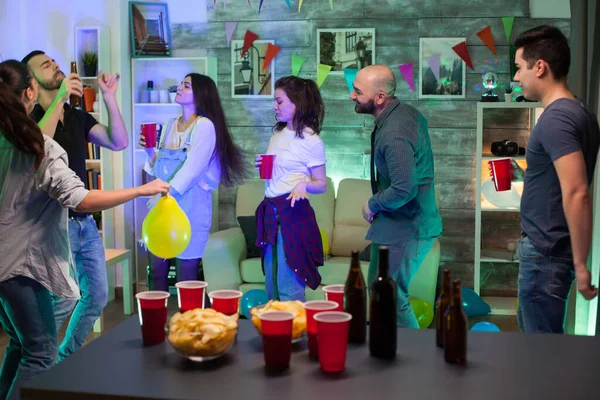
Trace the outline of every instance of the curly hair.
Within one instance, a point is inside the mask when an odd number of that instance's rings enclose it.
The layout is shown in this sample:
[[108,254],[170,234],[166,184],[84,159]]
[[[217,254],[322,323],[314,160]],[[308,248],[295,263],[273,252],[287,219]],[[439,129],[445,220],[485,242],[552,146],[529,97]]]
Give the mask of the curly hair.
[[[323,121],[325,114],[325,107],[317,85],[313,80],[300,78],[295,76],[287,76],[277,80],[275,84],[275,89],[282,89],[296,108],[292,123],[295,128],[297,137],[303,138],[303,129],[310,128],[317,134],[321,133]],[[277,122],[273,128],[275,132],[285,128],[287,124],[284,122]]]

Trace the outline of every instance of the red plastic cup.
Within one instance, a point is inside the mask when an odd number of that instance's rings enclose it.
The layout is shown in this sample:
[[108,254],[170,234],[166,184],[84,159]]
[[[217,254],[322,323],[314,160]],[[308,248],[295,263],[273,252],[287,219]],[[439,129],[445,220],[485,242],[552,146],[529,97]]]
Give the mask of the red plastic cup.
[[510,158],[501,158],[488,161],[490,172],[490,174],[493,179],[496,192],[497,191],[506,191],[511,189],[511,185],[512,167]]
[[260,179],[272,179],[273,168],[275,155],[273,154],[261,154],[261,164],[259,168]]
[[350,322],[352,318],[351,314],[343,312],[331,311],[317,313],[314,318],[317,322],[317,332],[319,361],[322,370],[326,372],[342,372],[345,368],[348,339]]
[[281,311],[268,311],[258,315],[261,322],[261,330],[263,342],[263,350],[265,363],[265,367],[269,370],[274,371],[282,371],[288,369],[290,364],[292,343],[291,343],[293,327],[294,313]]
[[147,291],[136,294],[138,306],[138,311],[144,345],[152,345],[164,342],[166,336],[165,331],[165,327],[167,320],[167,304],[170,293],[161,291]]
[[207,293],[211,300],[212,308],[226,315],[233,315],[238,313],[240,300],[243,294],[239,291],[235,290],[218,290]]
[[205,281],[199,281],[191,280],[189,281],[182,281],[175,284],[178,294],[178,304],[180,312],[183,312],[199,308],[203,309],[205,296],[204,295],[205,289],[208,285]]
[[314,317],[316,313],[320,312],[337,310],[338,306],[338,302],[323,300],[315,300],[304,303],[304,307],[306,311],[307,329],[309,356],[310,357],[318,360],[318,351],[317,328],[317,323]]
[[148,123],[142,123],[141,125],[142,133],[144,137],[146,144],[146,148],[155,148],[157,143],[157,136],[158,128],[156,127],[160,125],[154,122]]
[[339,284],[330,285],[323,287],[323,291],[325,294],[325,300],[332,301],[336,302],[338,304],[338,308],[334,311],[344,311],[344,293],[345,285]]

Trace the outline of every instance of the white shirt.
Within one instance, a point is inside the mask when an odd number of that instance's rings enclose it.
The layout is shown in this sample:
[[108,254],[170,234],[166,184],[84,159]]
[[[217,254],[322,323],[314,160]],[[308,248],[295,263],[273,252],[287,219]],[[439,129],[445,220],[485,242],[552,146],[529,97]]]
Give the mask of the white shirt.
[[325,148],[324,143],[320,137],[308,128],[303,131],[303,138],[297,137],[295,131],[289,130],[286,126],[283,130],[275,132],[271,137],[267,152],[269,154],[275,154],[272,179],[266,180],[265,189],[265,196],[271,198],[280,196],[291,192],[299,182],[305,181],[309,182],[311,178],[310,168],[326,165]]

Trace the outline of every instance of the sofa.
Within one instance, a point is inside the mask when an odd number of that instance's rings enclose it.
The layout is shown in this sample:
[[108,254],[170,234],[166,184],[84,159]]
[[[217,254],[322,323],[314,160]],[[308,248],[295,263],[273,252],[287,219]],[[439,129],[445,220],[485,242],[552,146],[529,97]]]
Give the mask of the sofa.
[[[351,179],[343,179],[339,184],[336,198],[333,183],[329,177],[325,194],[308,196],[314,209],[319,227],[325,234],[329,243],[329,250],[324,265],[318,269],[322,277],[322,285],[315,291],[307,287],[306,294],[307,300],[323,299],[322,286],[330,284],[344,284],[350,266],[350,254],[353,249],[363,250],[370,244],[365,238],[369,225],[362,217],[362,206],[372,194],[369,180]],[[243,230],[239,226],[210,234],[203,260],[205,279],[209,284],[208,290],[227,289],[235,289],[244,292],[253,289],[264,289],[265,277],[262,272],[260,257],[248,258],[248,246]],[[436,240],[433,246],[410,285],[409,293],[412,297],[422,299],[433,305],[435,300],[440,254],[440,240]],[[264,197],[264,180],[251,180],[238,187],[236,206],[236,217],[253,216],[258,205]],[[367,279],[369,262],[360,262],[365,279]]]

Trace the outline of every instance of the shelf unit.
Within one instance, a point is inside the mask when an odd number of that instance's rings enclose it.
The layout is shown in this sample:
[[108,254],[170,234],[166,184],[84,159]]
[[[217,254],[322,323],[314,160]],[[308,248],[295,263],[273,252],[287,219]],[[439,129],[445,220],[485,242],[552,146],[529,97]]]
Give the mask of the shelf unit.
[[[477,156],[476,160],[475,235],[474,268],[474,290],[479,295],[481,291],[481,263],[488,263],[510,265],[518,264],[518,260],[482,256],[482,215],[486,213],[520,213],[519,207],[503,208],[489,202],[482,194],[482,186],[485,180],[489,178],[487,166],[488,161],[500,157],[491,156],[489,148],[483,148],[485,131],[484,116],[486,110],[495,109],[504,109],[508,110],[515,109],[524,109],[528,111],[528,131],[527,139],[543,110],[541,103],[533,102],[505,102],[489,103],[479,102],[477,106]],[[490,314],[499,315],[516,315],[515,297],[483,296],[483,300],[489,304],[492,310]],[[525,156],[512,157],[522,168],[526,168]],[[521,196],[523,188],[523,183],[513,183],[513,189]],[[526,147],[526,143],[519,143],[522,147]],[[516,138],[508,138],[514,140]]]
[[[142,172],[146,157],[146,151],[137,145],[141,124],[147,122],[156,122],[163,125],[171,118],[181,116],[181,109],[178,103],[141,103],[140,93],[147,89],[147,81],[152,80],[154,84],[154,90],[166,90],[170,86],[179,85],[187,74],[194,72],[209,76],[217,84],[217,57],[150,57],[148,58],[131,58],[132,136],[130,140],[132,151],[131,155],[134,187],[143,184],[143,176]],[[142,237],[141,230],[143,222],[148,212],[146,205],[150,197],[146,196],[134,199],[134,224],[133,228],[134,238],[137,243]],[[148,253],[142,245],[135,245],[136,281],[143,284],[146,280],[145,272],[148,261]],[[218,228],[218,212],[214,212],[215,207],[218,203],[218,191],[213,191],[213,214],[211,231]]]

